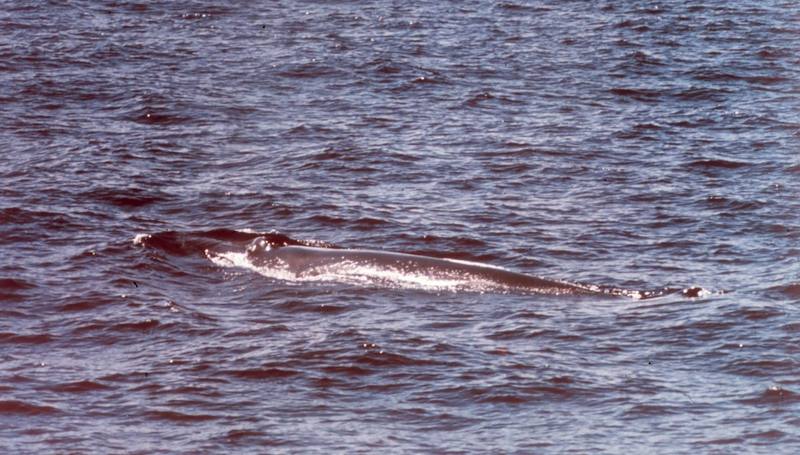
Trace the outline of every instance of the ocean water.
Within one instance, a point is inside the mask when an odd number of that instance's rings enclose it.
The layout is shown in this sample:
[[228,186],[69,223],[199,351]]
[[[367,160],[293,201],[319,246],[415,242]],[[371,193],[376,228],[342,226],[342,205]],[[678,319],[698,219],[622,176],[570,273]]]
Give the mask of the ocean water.
[[[800,445],[800,8],[789,1],[419,1],[174,2],[78,1],[0,1],[0,450],[9,453],[799,453]],[[471,285],[471,277],[432,278],[427,271],[371,270],[301,275],[262,267],[247,259],[254,238],[279,234],[295,243],[407,253],[491,265],[543,279],[657,293],[655,299],[531,292]],[[697,287],[700,293],[661,292]]]

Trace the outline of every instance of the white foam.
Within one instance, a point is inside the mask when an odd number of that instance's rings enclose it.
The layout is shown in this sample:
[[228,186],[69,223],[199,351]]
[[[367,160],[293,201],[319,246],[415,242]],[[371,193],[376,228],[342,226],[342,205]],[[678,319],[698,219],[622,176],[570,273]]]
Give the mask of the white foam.
[[133,239],[133,244],[136,245],[143,245],[143,242],[148,239],[151,238],[151,234],[137,234]]

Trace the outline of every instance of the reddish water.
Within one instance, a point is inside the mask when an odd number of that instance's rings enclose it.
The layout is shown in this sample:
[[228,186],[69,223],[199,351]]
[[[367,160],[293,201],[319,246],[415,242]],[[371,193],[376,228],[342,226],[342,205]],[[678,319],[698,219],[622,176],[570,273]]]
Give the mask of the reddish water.
[[[132,2],[3,2],[0,15],[0,447],[3,453],[335,452],[704,453],[796,453],[800,448],[800,247],[800,57],[800,14],[791,2],[623,2],[288,2],[220,4],[201,0],[176,5]],[[673,293],[645,300],[587,295],[549,295],[430,280],[431,275],[382,270],[312,279],[272,273],[246,262],[212,260],[206,249],[242,258],[255,233],[275,230],[291,239],[489,264],[537,277],[630,290],[704,288],[699,298]]]

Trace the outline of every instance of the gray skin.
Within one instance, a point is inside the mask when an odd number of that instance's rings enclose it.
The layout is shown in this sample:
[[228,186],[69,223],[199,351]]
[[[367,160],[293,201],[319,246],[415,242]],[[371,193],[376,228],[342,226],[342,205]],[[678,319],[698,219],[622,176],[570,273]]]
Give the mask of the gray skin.
[[540,278],[495,267],[476,263],[451,260],[418,255],[362,249],[323,248],[306,246],[272,246],[260,238],[253,242],[247,250],[248,257],[256,266],[281,268],[299,276],[313,276],[324,268],[348,263],[375,268],[410,273],[420,273],[435,279],[457,279],[461,281],[483,280],[499,287],[542,294],[573,294],[596,295],[605,294],[620,295],[615,292],[582,285]]

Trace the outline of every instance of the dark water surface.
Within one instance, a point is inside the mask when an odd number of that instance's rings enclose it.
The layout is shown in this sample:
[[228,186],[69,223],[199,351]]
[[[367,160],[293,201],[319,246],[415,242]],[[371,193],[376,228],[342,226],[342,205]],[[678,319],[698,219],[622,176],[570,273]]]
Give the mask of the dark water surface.
[[[238,452],[799,453],[800,443],[800,8],[789,1],[541,2],[418,1],[135,2],[125,1],[1,1],[0,16],[0,445],[3,453]],[[463,289],[400,274],[362,282],[331,276],[310,280],[275,275],[242,261],[249,233],[273,230],[297,239],[487,263],[539,277],[631,289],[702,287],[710,291],[694,299],[676,293],[649,300]],[[205,250],[222,245],[229,261],[213,260]]]

